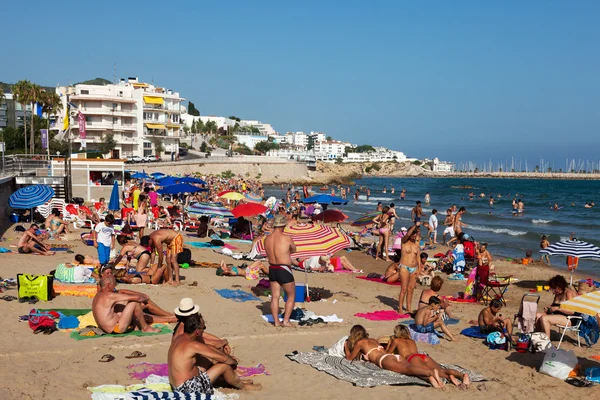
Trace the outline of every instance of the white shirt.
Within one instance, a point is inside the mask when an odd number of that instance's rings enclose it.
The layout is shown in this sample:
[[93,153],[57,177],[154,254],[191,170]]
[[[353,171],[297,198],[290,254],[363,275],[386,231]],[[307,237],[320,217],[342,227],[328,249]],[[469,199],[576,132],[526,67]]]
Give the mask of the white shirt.
[[102,244],[107,247],[112,247],[112,237],[114,234],[114,228],[111,226],[107,226],[104,222],[100,222],[102,223],[97,224],[94,230],[95,230],[96,234],[97,242]]
[[429,219],[429,224],[433,230],[436,230],[438,226],[438,220],[436,216],[432,214]]

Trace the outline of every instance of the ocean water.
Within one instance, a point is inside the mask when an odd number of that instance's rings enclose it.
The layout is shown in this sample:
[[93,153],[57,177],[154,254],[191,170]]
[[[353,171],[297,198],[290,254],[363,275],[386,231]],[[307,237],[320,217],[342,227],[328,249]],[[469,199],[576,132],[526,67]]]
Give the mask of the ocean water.
[[[442,227],[446,209],[454,204],[458,207],[464,206],[467,212],[462,221],[468,225],[463,229],[478,241],[486,241],[491,254],[514,258],[524,256],[526,250],[531,249],[534,253],[534,258],[538,258],[539,243],[542,235],[547,235],[551,243],[568,238],[573,232],[578,239],[600,246],[600,181],[501,179],[406,178],[367,178],[356,181],[356,185],[351,187],[348,206],[334,206],[349,215],[351,220],[376,208],[380,200],[385,206],[392,202],[396,203],[396,211],[400,218],[396,223],[396,230],[403,226],[410,226],[410,214],[416,200],[421,200],[427,217],[434,208],[438,210],[438,241],[441,241]],[[600,273],[600,260],[582,260],[579,267],[581,271]],[[525,213],[513,217],[511,201],[517,194],[524,201]],[[353,200],[354,191],[360,186],[371,188],[371,195],[368,200],[363,191],[357,202]],[[265,194],[282,198],[286,192],[279,187],[269,187]],[[551,257],[551,264],[558,267],[565,265],[565,257]],[[589,209],[582,207],[588,201],[596,201],[596,207]],[[424,197],[427,191],[431,197],[431,203],[425,206]],[[403,187],[406,191],[406,200],[400,200],[400,192]],[[555,212],[550,208],[556,203],[563,208]],[[488,203],[491,192],[495,201],[493,207]],[[472,191],[476,195],[471,201],[467,195]],[[479,198],[480,193],[484,193],[486,198]],[[391,194],[391,187],[395,187],[395,193]],[[318,187],[313,187],[314,191],[319,192]],[[388,193],[382,193],[385,186]],[[337,196],[340,192],[335,186]]]

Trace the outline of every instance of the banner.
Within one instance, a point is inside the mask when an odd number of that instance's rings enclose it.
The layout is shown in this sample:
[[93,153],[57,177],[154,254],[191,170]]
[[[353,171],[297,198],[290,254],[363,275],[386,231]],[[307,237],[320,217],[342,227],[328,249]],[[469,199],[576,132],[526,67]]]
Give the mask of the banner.
[[86,126],[85,115],[79,111],[78,114],[79,137],[81,139],[86,139]]
[[46,150],[47,148],[48,150],[48,130],[46,129],[42,129],[40,130],[41,136],[42,149]]
[[63,131],[67,131],[69,129],[70,121],[70,109],[68,103],[67,106],[65,108],[65,114],[63,120]]

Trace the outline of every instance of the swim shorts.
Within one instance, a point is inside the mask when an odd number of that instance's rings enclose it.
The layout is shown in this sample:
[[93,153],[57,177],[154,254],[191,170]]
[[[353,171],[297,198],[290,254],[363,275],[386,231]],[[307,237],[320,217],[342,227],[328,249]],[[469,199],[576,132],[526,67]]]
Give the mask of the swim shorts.
[[294,282],[294,278],[290,266],[283,264],[269,264],[269,281],[273,281],[277,282],[282,285],[289,283]]
[[210,378],[207,373],[203,371],[199,371],[199,375],[193,377],[186,381],[182,384],[176,387],[172,386],[173,392],[192,393],[198,393],[212,395],[214,394],[214,390],[211,383]]
[[422,333],[435,333],[435,328],[433,322],[430,323],[426,325],[416,325],[416,328],[417,332]]

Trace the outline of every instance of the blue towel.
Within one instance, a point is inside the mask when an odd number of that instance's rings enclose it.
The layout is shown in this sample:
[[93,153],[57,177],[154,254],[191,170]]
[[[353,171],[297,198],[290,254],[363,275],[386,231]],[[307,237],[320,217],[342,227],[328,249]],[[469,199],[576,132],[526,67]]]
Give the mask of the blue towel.
[[58,324],[58,328],[61,329],[68,329],[77,328],[79,325],[79,321],[77,317],[75,316],[68,316],[64,317],[61,317],[61,318]]
[[187,242],[184,244],[197,248],[208,248],[217,247],[219,246],[214,246],[209,242]]
[[238,289],[234,290],[230,289],[214,289],[218,294],[227,299],[230,299],[236,302],[257,301],[261,301],[259,298],[249,293],[242,291]]
[[0,253],[9,253],[13,252],[11,250],[6,248],[0,247]]
[[471,326],[471,327],[463,329],[461,332],[462,335],[474,338],[487,339],[488,334],[481,333],[479,326]]

